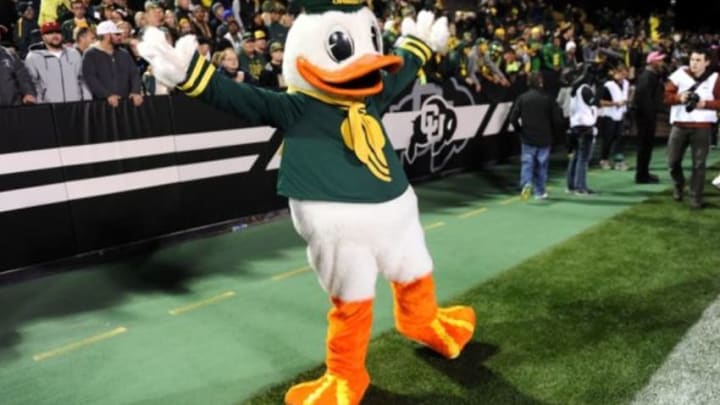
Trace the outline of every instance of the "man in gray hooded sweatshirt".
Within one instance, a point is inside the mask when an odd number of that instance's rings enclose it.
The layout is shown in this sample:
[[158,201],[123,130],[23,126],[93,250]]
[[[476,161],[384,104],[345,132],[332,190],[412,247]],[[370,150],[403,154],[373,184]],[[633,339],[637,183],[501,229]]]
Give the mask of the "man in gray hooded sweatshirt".
[[38,103],[52,103],[71,102],[92,99],[90,92],[83,82],[82,75],[82,58],[77,50],[62,46],[63,39],[60,25],[56,22],[49,22],[44,24],[40,28],[45,49],[33,50],[28,53],[25,63],[36,89]]

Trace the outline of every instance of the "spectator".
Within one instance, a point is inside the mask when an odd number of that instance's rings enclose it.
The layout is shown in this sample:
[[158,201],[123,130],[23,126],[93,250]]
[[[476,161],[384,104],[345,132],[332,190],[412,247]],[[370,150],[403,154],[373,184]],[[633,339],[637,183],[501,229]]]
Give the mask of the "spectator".
[[58,8],[62,6],[66,7],[67,11],[71,9],[70,0],[42,0],[40,3],[40,11],[38,20],[38,24],[42,25],[47,22],[53,22],[58,21]]
[[144,6],[146,19],[147,21],[145,25],[158,28],[162,26],[164,22],[165,16],[165,12],[163,8],[162,3],[150,0],[150,1],[145,2]]
[[283,45],[279,42],[273,42],[270,47],[270,61],[265,66],[260,77],[260,85],[278,91],[283,91],[287,89],[283,75],[282,68],[284,51],[283,53]]
[[709,70],[710,52],[706,49],[692,50],[689,67],[681,67],[672,74],[665,86],[664,102],[671,106],[670,121],[672,127],[668,143],[668,163],[674,186],[673,198],[680,202],[684,196],[685,179],[682,166],[683,157],[688,146],[691,146],[692,160],[692,174],[690,188],[691,208],[698,209],[703,208],[703,195],[706,167],[706,160],[709,148],[711,127],[718,119],[717,111],[720,110],[720,81],[717,73]]
[[218,1],[218,2],[213,3],[210,9],[210,17],[208,22],[211,30],[218,37],[222,37],[224,33],[222,35],[218,35],[218,28],[225,22],[224,15],[226,11],[228,11],[229,15],[233,15],[231,10],[226,10],[222,3]]
[[221,18],[221,23],[216,26],[215,30],[216,38],[222,38],[228,33],[229,29],[229,25],[232,21],[236,23],[235,18],[232,13],[232,10],[225,10]]
[[254,30],[255,46],[256,54],[264,58],[264,60],[267,56],[268,51],[267,46],[267,33],[263,30]]
[[17,55],[10,49],[0,46],[0,84],[0,106],[7,106],[25,104],[32,104],[36,103],[35,92],[32,81],[25,66]]
[[88,28],[76,28],[73,35],[75,45],[74,46],[75,48],[82,56],[91,45],[91,44],[95,42],[96,38],[95,34],[92,29]]
[[288,27],[285,26],[280,22],[282,17],[285,12],[285,8],[282,4],[276,3],[270,13],[270,23],[267,28],[269,36],[271,43],[277,42],[284,45],[287,35],[288,31]]
[[39,29],[36,19],[35,9],[33,7],[30,1],[18,3],[18,11],[21,16],[17,21],[14,31],[14,42],[17,48],[19,57],[23,59],[26,55],[30,46],[34,42],[33,32]]
[[189,20],[190,19],[184,18],[183,18],[178,21],[178,31],[179,37],[189,34],[194,34],[194,29],[192,25]]
[[633,98],[636,115],[638,147],[635,180],[638,184],[651,183],[658,183],[659,179],[656,175],[650,173],[649,168],[656,131],[657,115],[657,110],[662,99],[662,83],[661,76],[663,69],[665,55],[659,52],[652,52],[646,59],[646,67],[639,76],[636,85],[635,94]]
[[200,5],[195,5],[191,16],[190,21],[193,26],[195,33],[198,37],[202,37],[210,41],[213,39],[213,32],[208,24],[208,14],[206,10]]
[[232,48],[226,48],[224,51],[217,52],[213,55],[212,62],[217,67],[219,72],[237,82],[241,82],[252,83],[252,77],[246,72],[240,69],[237,55]]
[[117,107],[121,98],[130,98],[135,106],[140,106],[143,101],[141,93],[139,74],[132,58],[128,52],[118,47],[122,39],[122,32],[112,21],[104,21],[97,26],[97,34],[100,39],[96,46],[89,48],[84,55],[82,69],[84,77],[94,99],[105,99],[113,107]]
[[60,25],[54,21],[41,25],[42,38],[46,49],[30,51],[25,61],[26,66],[35,86],[38,103],[50,103],[71,102],[92,99],[89,91],[84,85],[82,77],[82,58],[78,51],[71,47],[64,47],[62,33]]
[[[628,170],[628,166],[625,162],[623,150],[623,125],[630,96],[630,85],[627,79],[628,69],[624,64],[619,64],[610,71],[612,79],[605,82],[602,91],[599,114],[598,127],[602,142],[601,159],[600,164],[601,168],[607,170],[612,168],[623,171]],[[610,163],[611,153],[613,161]]]
[[583,196],[590,195],[596,193],[587,186],[587,174],[589,159],[591,155],[595,136],[597,132],[595,126],[597,122],[597,102],[594,88],[596,84],[597,71],[593,64],[586,63],[580,76],[573,83],[570,95],[570,117],[569,148],[571,155],[567,172],[567,191]]
[[88,28],[95,27],[86,19],[86,8],[82,0],[72,0],[71,3],[73,18],[62,23],[62,32],[64,41],[69,42],[73,42],[73,34],[76,28]]
[[254,80],[258,81],[261,73],[266,63],[264,58],[256,52],[255,39],[253,34],[247,31],[243,36],[243,48],[239,56],[240,68],[250,73]]
[[228,31],[223,38],[227,40],[231,45],[237,54],[241,53],[242,45],[242,37],[239,32],[240,28],[236,20],[230,20],[228,24]]
[[501,83],[504,85],[509,85],[509,83],[499,68],[490,58],[487,42],[480,38],[475,45],[475,52],[471,52],[467,61],[467,69],[470,86],[474,86],[476,92],[480,92],[482,87],[481,76],[494,83]]
[[175,12],[177,21],[179,22],[183,19],[190,21],[191,15],[191,9],[190,11],[191,5],[190,0],[175,0]]
[[179,38],[178,24],[177,20],[176,15],[172,10],[166,10],[164,17],[164,25],[168,30],[174,41]]
[[558,105],[550,95],[543,91],[543,81],[541,73],[533,71],[528,78],[529,90],[521,95],[515,102],[511,111],[509,121],[520,132],[521,146],[521,176],[522,198],[526,200],[534,192],[535,199],[548,199],[546,187],[550,150],[554,134],[560,132],[562,128],[562,117]]

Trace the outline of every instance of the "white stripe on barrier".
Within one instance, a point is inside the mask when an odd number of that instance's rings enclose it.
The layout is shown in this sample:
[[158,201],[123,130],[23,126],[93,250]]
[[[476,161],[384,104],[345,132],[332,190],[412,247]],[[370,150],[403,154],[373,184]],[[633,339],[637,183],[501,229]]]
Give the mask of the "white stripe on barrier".
[[499,134],[507,120],[509,114],[513,103],[511,102],[505,102],[503,103],[499,103],[496,107],[492,117],[485,129],[483,136],[488,136],[495,135]]
[[93,144],[63,147],[59,148],[63,166],[68,166],[103,162],[171,153],[175,151],[173,136],[164,136],[142,139],[130,140]]
[[0,212],[10,211],[20,209],[57,203],[67,201],[67,194],[64,182],[16,190],[0,192]]
[[53,168],[62,166],[61,158],[57,148],[45,149],[11,153],[4,154],[0,154],[0,175],[29,171]]
[[239,173],[249,172],[259,155],[247,156],[214,161],[190,164],[178,166],[179,176],[179,181],[184,182]]
[[76,165],[97,163],[180,152],[184,152],[268,142],[276,130],[268,126],[197,133],[182,135],[157,137],[54,148],[4,154],[0,154],[0,175]]
[[277,151],[276,151],[266,168],[266,171],[276,170],[279,169],[281,161],[281,155],[282,154]]
[[183,152],[208,149],[257,143],[264,143],[269,141],[277,129],[266,126],[264,127],[256,127],[241,129],[237,129],[180,135],[176,136],[176,146],[178,152]]
[[22,209],[85,198],[89,198],[130,191],[227,175],[248,172],[257,160],[259,155],[248,156],[146,170],[93,178],[0,192],[0,212]]

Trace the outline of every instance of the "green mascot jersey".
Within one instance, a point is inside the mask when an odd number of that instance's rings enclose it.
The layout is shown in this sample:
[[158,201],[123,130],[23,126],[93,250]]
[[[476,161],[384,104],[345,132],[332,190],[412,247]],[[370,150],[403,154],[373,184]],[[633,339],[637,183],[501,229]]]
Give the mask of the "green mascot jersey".
[[278,181],[278,193],[289,198],[307,200],[364,203],[374,203],[388,201],[400,196],[408,187],[408,181],[401,163],[388,138],[381,120],[382,114],[397,95],[413,82],[419,70],[432,54],[431,49],[417,38],[409,37],[394,50],[404,61],[403,67],[393,75],[382,71],[383,88],[382,92],[365,100],[367,114],[373,117],[380,124],[385,142],[383,149],[390,175],[390,181],[384,181],[373,175],[370,171],[343,142],[340,127],[348,115],[348,109],[325,98],[325,102],[304,93],[278,93],[253,86],[235,82],[223,75],[216,73],[214,67],[196,53],[188,69],[188,79],[177,87],[192,97],[197,97],[217,108],[234,114],[244,119],[251,125],[269,125],[280,129],[284,136],[284,143]]

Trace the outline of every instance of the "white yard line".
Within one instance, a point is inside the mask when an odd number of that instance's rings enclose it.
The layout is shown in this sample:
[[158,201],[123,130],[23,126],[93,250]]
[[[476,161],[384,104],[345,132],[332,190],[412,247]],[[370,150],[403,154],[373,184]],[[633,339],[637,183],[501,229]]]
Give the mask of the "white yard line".
[[633,405],[671,405],[720,404],[720,296],[704,311],[702,316],[675,347],[662,366],[654,374],[646,387],[636,395]]

